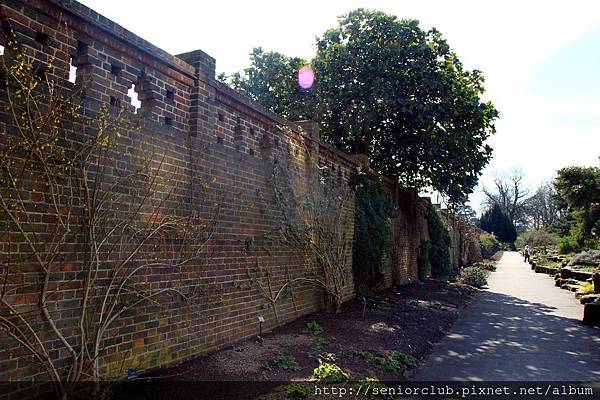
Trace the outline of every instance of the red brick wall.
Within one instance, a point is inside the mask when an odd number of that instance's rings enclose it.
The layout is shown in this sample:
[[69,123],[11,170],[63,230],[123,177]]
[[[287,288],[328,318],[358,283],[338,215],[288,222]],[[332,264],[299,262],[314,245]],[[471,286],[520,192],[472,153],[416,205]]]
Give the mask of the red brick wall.
[[469,265],[482,260],[481,246],[479,240],[479,236],[482,231],[476,226],[471,223],[460,216],[456,216],[448,212],[448,210],[442,210],[442,216],[446,221],[450,234],[452,244],[451,249],[451,260],[454,268],[458,268],[461,264],[461,262],[465,265]]
[[428,228],[426,216],[429,200],[420,197],[413,191],[401,188],[392,179],[385,179],[385,185],[396,207],[397,215],[392,222],[392,238],[390,250],[384,261],[382,288],[398,285],[403,285],[420,280],[417,261],[420,251],[421,245],[429,239]]
[[[257,316],[265,316],[265,330],[323,308],[323,294],[312,285],[297,285],[272,308],[255,281],[270,282],[274,289],[305,273],[308,261],[303,254],[274,240],[265,240],[280,228],[281,214],[274,200],[271,178],[274,162],[285,163],[292,185],[305,188],[320,168],[338,176],[340,184],[345,183],[358,166],[350,157],[322,143],[309,124],[294,125],[215,80],[215,60],[200,50],[174,57],[75,1],[41,0],[22,1],[8,0],[2,2],[2,12],[29,56],[42,64],[53,53],[56,57],[53,70],[47,75],[69,91],[85,82],[86,88],[82,107],[86,115],[97,116],[102,105],[125,106],[126,121],[143,128],[124,131],[122,143],[111,152],[111,165],[113,177],[139,166],[141,155],[149,156],[160,167],[159,176],[171,178],[152,195],[157,202],[173,189],[173,195],[164,207],[175,215],[186,216],[197,209],[208,216],[217,206],[220,210],[206,258],[190,266],[186,273],[185,288],[195,285],[206,291],[201,308],[193,311],[176,303],[164,305],[147,304],[126,314],[111,327],[101,360],[104,375],[120,375],[129,367],[144,369],[174,364],[258,333]],[[384,286],[400,285],[419,280],[417,260],[421,244],[428,239],[426,213],[429,202],[411,191],[401,189],[389,181],[388,185],[398,209],[398,216],[393,223],[393,245],[386,263]],[[58,296],[52,305],[61,326],[73,338],[77,336],[78,311],[81,307],[81,260],[76,251],[64,254],[52,267]],[[8,337],[0,337],[0,380],[47,379],[42,370]],[[178,278],[175,271],[151,270],[139,278],[138,283],[160,288]],[[6,243],[7,224],[0,226],[1,263],[27,252],[26,245]],[[40,333],[53,350],[52,355],[59,365],[68,366],[68,357],[44,324],[38,321]],[[18,285],[9,302],[34,305],[39,299],[35,285]],[[136,114],[127,93],[133,84],[143,105]],[[40,191],[32,194],[25,200],[35,208],[49,198]],[[90,133],[86,127],[77,124],[71,133],[75,142]],[[66,82],[71,57],[78,73],[76,85]],[[27,271],[27,263],[20,266],[23,282],[35,282],[35,271]],[[10,116],[0,110],[3,140],[10,125]],[[354,296],[350,264],[346,274],[348,282],[345,299]],[[50,225],[43,211],[37,215],[41,231]],[[40,31],[49,37],[44,44],[34,39]],[[347,227],[348,238],[352,237],[353,225],[351,220]],[[205,198],[206,183],[214,192]],[[73,237],[75,249],[81,244]]]
[[[28,55],[42,63],[53,52],[57,57],[49,77],[72,91],[73,85],[67,82],[69,59],[77,66],[78,84],[86,83],[84,113],[96,116],[102,104],[126,106],[126,120],[143,125],[141,131],[126,131],[121,145],[113,150],[115,175],[135,168],[138,155],[145,151],[157,162],[162,159],[160,175],[174,178],[154,196],[159,199],[172,188],[175,194],[164,207],[175,214],[184,216],[205,200],[202,187],[208,181],[216,192],[209,202],[218,198],[220,210],[214,235],[209,246],[210,256],[190,268],[198,280],[193,283],[208,289],[201,310],[190,311],[179,304],[146,304],[127,314],[111,327],[102,359],[103,374],[121,376],[128,367],[143,369],[170,365],[259,333],[257,316],[266,318],[263,331],[323,308],[323,293],[313,285],[298,284],[276,303],[277,315],[250,276],[265,281],[265,276],[258,277],[257,265],[269,272],[270,283],[276,289],[288,281],[305,273],[308,261],[304,255],[276,241],[263,241],[260,248],[247,246],[280,227],[280,212],[273,200],[273,190],[270,178],[275,160],[288,163],[290,177],[297,186],[307,185],[318,164],[337,175],[343,185],[356,167],[349,157],[321,143],[300,127],[252,102],[215,80],[214,60],[200,50],[173,57],[76,2],[66,2],[35,0],[26,2],[10,0],[2,3],[2,11]],[[76,253],[70,253],[51,267],[58,272],[53,277],[61,295],[51,306],[68,337],[76,337],[77,315],[81,305],[81,263]],[[1,336],[0,380],[47,379],[40,368],[9,338]],[[171,284],[175,271],[150,271],[138,280],[154,287]],[[36,286],[18,287],[10,302],[35,304],[39,299]],[[133,83],[143,104],[136,114],[126,93]],[[346,275],[348,282],[345,300],[354,296],[350,263]],[[51,356],[66,367],[68,359],[66,352],[58,350]],[[37,321],[45,339],[54,340],[44,324]],[[4,244],[5,256],[15,256],[19,251]],[[45,44],[35,42],[37,32],[48,34]],[[73,136],[85,135],[85,127],[75,126]],[[347,229],[348,238],[352,238],[353,228],[351,219]],[[2,114],[2,127],[11,120]],[[59,19],[67,25],[59,29]]]
[[420,197],[414,192],[404,189],[398,189],[397,193],[398,215],[393,224],[394,238],[394,243],[392,251],[394,285],[401,285],[417,281],[419,280],[418,261],[421,245],[425,242],[429,240],[428,227],[426,218],[429,201]]

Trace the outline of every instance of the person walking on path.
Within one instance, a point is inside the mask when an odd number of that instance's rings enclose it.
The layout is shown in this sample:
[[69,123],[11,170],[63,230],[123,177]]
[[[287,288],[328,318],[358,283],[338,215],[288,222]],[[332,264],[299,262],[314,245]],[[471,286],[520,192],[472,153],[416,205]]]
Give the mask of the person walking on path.
[[530,250],[528,245],[526,245],[524,249],[524,262],[526,262],[527,263],[530,259]]

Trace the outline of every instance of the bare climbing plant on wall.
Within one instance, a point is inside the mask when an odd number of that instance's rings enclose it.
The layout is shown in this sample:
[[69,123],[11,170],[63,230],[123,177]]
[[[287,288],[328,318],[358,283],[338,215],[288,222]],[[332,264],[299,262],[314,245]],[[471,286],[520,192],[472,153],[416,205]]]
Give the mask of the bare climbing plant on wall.
[[278,237],[281,243],[305,255],[308,266],[304,276],[288,281],[286,285],[302,281],[309,282],[323,289],[326,297],[326,303],[330,311],[339,312],[346,292],[351,285],[352,233],[349,228],[353,225],[354,208],[353,210],[354,194],[346,182],[328,166],[319,166],[315,158],[315,150],[307,147],[303,153],[307,156],[303,161],[307,170],[306,178],[298,179],[293,174],[295,161],[290,157],[283,160],[275,158],[271,178],[277,208],[281,213],[281,223]]
[[69,87],[53,74],[52,61],[42,67],[36,66],[23,47],[7,31],[8,42],[0,63],[1,78],[0,103],[8,118],[0,126],[0,271],[0,331],[39,367],[47,373],[59,398],[67,399],[78,381],[101,381],[102,361],[110,337],[115,335],[122,320],[133,316],[143,307],[164,307],[197,313],[199,303],[206,301],[202,273],[198,263],[207,259],[206,245],[211,240],[219,213],[219,197],[207,183],[187,208],[179,206],[189,191],[177,184],[182,172],[154,153],[150,143],[144,142],[124,110],[102,106],[94,114],[83,113],[82,86]]

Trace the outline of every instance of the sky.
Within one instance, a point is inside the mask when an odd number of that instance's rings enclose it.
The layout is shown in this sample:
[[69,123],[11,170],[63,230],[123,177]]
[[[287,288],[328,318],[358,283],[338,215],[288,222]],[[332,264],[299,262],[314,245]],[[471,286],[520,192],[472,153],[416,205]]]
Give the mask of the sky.
[[[200,49],[216,58],[217,72],[233,73],[248,66],[250,49],[260,46],[292,56],[311,58],[315,52],[315,38],[336,24],[338,16],[358,7],[380,10],[400,17],[420,20],[421,28],[437,27],[468,69],[480,69],[486,78],[485,100],[491,100],[501,114],[496,124],[497,133],[488,141],[494,149],[494,157],[484,171],[480,184],[491,188],[494,178],[513,168],[521,169],[526,175],[527,184],[533,189],[542,182],[551,180],[559,168],[570,165],[599,166],[600,146],[600,2],[593,0],[548,1],[520,0],[473,1],[467,0],[371,0],[367,1],[349,0],[244,1],[128,0],[82,0],[86,5],[168,52],[175,54]],[[471,205],[479,212],[483,196],[479,187],[471,197]]]

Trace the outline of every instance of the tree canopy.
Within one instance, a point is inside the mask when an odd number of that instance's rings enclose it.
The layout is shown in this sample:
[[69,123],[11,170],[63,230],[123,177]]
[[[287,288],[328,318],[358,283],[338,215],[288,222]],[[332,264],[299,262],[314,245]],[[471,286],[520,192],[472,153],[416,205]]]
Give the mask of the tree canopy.
[[305,60],[297,57],[288,57],[280,53],[264,51],[260,46],[250,52],[250,66],[242,71],[229,76],[222,74],[217,78],[227,83],[235,89],[275,112],[291,120],[313,119],[314,106],[308,107],[308,99],[314,100],[314,93],[302,90],[297,84],[297,74],[299,69],[309,63]]
[[600,241],[600,168],[594,167],[567,167],[558,171],[554,184],[560,198],[564,200],[569,210],[577,222],[574,233],[575,238],[579,244],[588,247],[597,247]]
[[460,202],[472,191],[483,168],[490,159],[492,150],[484,141],[494,132],[493,120],[499,116],[492,103],[482,101],[484,79],[480,71],[468,71],[437,30],[422,30],[416,20],[404,20],[381,12],[358,9],[339,18],[338,26],[326,31],[317,41],[317,54],[310,63],[315,70],[317,82],[314,88],[307,92],[297,88],[297,71],[303,60],[257,49],[251,53],[251,67],[230,77],[220,76],[236,89],[290,119],[313,119],[319,122],[323,139],[347,152],[368,154],[372,166],[387,176],[396,177],[401,184],[418,189],[431,187],[448,196],[451,202]]

